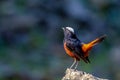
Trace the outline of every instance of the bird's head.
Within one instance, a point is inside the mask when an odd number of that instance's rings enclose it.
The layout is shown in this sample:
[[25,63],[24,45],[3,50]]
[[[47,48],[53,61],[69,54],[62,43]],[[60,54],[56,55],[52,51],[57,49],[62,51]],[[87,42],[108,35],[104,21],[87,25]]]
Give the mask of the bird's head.
[[67,37],[76,37],[75,33],[73,28],[69,27],[65,27],[63,28],[62,28],[64,32],[64,36]]

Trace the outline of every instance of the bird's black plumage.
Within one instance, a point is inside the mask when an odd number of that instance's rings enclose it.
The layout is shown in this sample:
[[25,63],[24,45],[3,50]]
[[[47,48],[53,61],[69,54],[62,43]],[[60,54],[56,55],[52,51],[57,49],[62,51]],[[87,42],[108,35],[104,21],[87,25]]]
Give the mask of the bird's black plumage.
[[83,45],[80,40],[79,40],[75,34],[75,33],[72,32],[66,29],[64,29],[64,37],[65,35],[64,39],[64,43],[66,43],[66,47],[72,52],[73,52],[73,54],[77,55],[79,58],[80,60],[80,58],[84,60],[86,63],[90,63],[90,61],[88,57],[84,57],[84,53],[82,49],[82,45]]
[[88,57],[84,57],[84,52],[82,50],[81,46],[82,46],[81,42],[77,39],[71,39],[73,38],[69,39],[66,39],[66,45],[69,50],[75,54],[79,56],[79,58],[83,59],[86,63],[90,63],[90,61]]

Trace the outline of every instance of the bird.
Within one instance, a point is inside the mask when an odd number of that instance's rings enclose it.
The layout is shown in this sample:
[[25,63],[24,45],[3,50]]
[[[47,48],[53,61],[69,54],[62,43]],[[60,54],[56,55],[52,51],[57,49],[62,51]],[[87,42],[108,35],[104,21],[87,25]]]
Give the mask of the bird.
[[78,38],[75,33],[74,29],[71,27],[64,27],[62,28],[64,33],[64,38],[63,43],[64,49],[67,54],[74,59],[74,61],[70,67],[70,69],[76,69],[78,65],[78,63],[80,60],[81,59],[86,63],[90,63],[89,57],[89,53],[94,46],[103,41],[106,37],[106,35],[103,35],[95,39],[88,43],[85,43],[83,42],[79,39]]

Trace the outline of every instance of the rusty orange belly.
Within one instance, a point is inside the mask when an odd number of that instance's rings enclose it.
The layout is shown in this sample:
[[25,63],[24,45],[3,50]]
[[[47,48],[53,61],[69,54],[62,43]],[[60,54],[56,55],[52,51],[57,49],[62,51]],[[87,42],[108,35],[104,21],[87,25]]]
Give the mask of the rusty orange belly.
[[75,58],[79,61],[80,60],[79,56],[71,51],[67,48],[66,43],[64,43],[64,48],[66,52],[70,57]]

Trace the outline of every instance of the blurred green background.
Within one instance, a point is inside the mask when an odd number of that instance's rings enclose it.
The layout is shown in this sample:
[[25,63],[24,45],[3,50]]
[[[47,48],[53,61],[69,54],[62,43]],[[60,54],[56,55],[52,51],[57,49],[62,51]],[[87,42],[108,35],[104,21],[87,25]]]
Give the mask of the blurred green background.
[[85,64],[83,61],[79,62],[78,70],[81,70],[92,74],[98,77],[105,78],[112,80],[120,80],[120,24],[120,0],[0,0],[0,80],[60,80],[64,76],[66,68],[72,65],[73,59],[68,56],[65,52],[63,48],[63,34],[62,27],[70,26],[74,28],[78,37],[82,41],[86,43],[104,34],[107,34],[107,37],[105,41],[93,48],[91,52],[90,51],[90,56],[91,64]]

